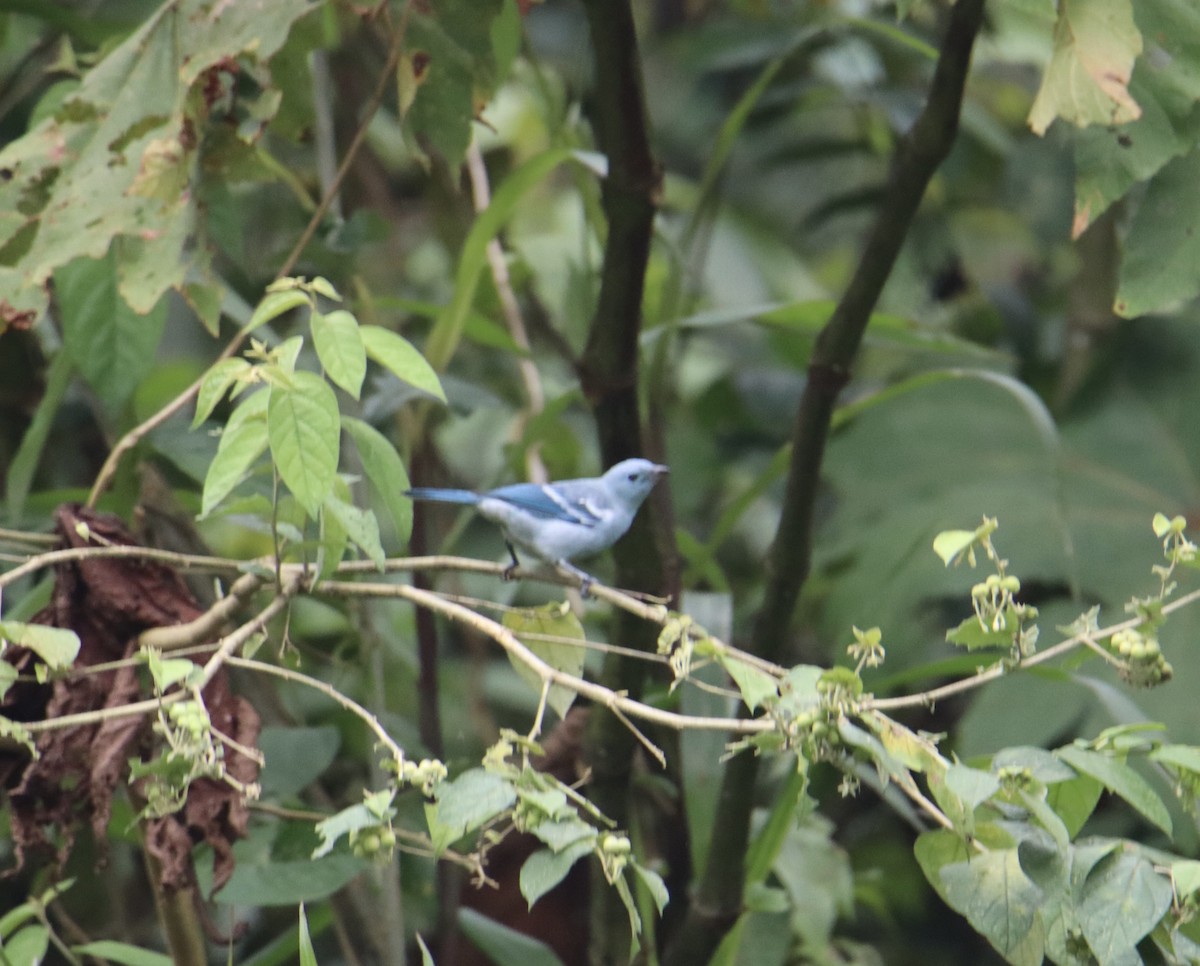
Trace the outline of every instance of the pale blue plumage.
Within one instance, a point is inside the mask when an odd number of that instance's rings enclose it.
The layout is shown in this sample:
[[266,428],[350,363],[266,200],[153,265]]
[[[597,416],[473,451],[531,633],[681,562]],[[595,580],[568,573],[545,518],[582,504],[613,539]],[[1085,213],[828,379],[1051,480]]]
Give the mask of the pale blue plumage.
[[643,459],[629,459],[615,465],[599,478],[568,480],[543,485],[530,483],[509,485],[482,493],[457,489],[415,488],[406,492],[412,499],[474,506],[482,516],[499,526],[506,538],[515,569],[518,563],[514,547],[520,548],[581,578],[585,591],[593,578],[569,563],[573,558],[590,556],[609,548],[627,531],[639,507],[667,468]]

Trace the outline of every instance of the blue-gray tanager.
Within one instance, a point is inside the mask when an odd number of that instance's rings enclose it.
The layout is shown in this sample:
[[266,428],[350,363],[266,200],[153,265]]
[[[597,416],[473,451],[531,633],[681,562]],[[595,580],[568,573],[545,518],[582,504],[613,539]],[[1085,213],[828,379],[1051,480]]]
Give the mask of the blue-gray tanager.
[[543,484],[526,483],[505,486],[482,493],[459,489],[415,488],[406,492],[412,499],[474,506],[481,515],[501,528],[513,563],[504,574],[509,577],[519,564],[515,546],[580,578],[585,596],[593,578],[570,563],[572,559],[596,554],[612,546],[629,528],[637,511],[667,467],[637,458],[619,462],[598,478],[576,479]]

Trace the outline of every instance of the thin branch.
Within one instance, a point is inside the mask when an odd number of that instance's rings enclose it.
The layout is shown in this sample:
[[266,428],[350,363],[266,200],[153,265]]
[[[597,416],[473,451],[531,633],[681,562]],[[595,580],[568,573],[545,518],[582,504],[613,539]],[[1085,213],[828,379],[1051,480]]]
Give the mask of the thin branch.
[[343,694],[331,685],[297,671],[253,659],[231,656],[226,657],[225,661],[228,665],[266,674],[308,687],[321,693],[348,710],[365,723],[383,746],[390,752],[396,761],[404,761],[405,752],[386,731],[376,716],[352,699]]
[[[503,248],[498,238],[494,237],[487,242],[486,253],[494,284],[509,333],[520,352],[517,359],[518,368],[525,391],[527,406],[517,426],[520,430],[545,409],[545,397],[539,372],[533,360],[526,325],[512,286]],[[490,188],[487,171],[477,140],[472,140],[466,155],[466,165],[472,188],[473,203],[477,213],[482,213],[490,204]],[[547,482],[548,474],[540,455],[540,445],[536,443],[528,447],[526,454],[527,479],[539,483]]]
[[155,627],[142,632],[138,641],[139,647],[175,651],[197,645],[216,637],[221,626],[264,585],[264,578],[252,573],[242,575],[229,589],[228,594],[217,601],[197,618],[184,624]]
[[513,632],[499,623],[457,603],[443,599],[437,594],[401,584],[352,583],[329,580],[321,584],[322,593],[338,596],[376,596],[404,598],[481,632],[495,641],[508,653],[536,673],[540,679],[564,686],[578,694],[604,706],[622,711],[630,717],[678,731],[691,729],[725,731],[738,734],[752,734],[770,730],[775,726],[765,717],[752,720],[686,715],[649,706],[604,686],[562,672],[543,661],[523,644]]

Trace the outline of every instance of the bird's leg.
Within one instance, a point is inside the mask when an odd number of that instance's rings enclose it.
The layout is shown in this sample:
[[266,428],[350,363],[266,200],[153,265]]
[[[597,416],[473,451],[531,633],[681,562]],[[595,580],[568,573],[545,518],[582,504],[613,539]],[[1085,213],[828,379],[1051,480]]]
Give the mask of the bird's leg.
[[564,559],[556,560],[556,566],[561,570],[566,572],[579,579],[581,596],[585,599],[590,598],[590,588],[595,579],[592,576],[584,571],[576,567]]
[[516,580],[515,571],[520,567],[520,562],[515,552],[515,548],[511,542],[506,541],[506,546],[509,552],[511,560],[511,564],[502,572],[502,578],[507,581]]

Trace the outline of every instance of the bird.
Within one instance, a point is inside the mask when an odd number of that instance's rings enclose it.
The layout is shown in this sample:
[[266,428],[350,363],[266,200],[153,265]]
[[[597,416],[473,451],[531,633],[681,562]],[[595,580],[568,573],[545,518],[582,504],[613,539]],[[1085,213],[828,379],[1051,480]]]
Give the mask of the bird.
[[617,463],[599,477],[567,480],[543,484],[519,483],[481,492],[471,490],[418,487],[407,490],[406,495],[417,501],[440,502],[470,506],[502,530],[512,562],[503,574],[510,580],[519,564],[516,547],[580,579],[582,592],[586,597],[595,578],[572,564],[574,558],[594,555],[612,546],[627,531],[640,507],[658,480],[669,472],[668,467],[637,457]]

